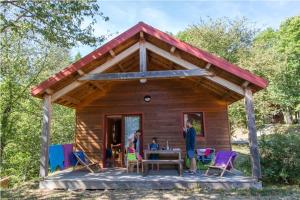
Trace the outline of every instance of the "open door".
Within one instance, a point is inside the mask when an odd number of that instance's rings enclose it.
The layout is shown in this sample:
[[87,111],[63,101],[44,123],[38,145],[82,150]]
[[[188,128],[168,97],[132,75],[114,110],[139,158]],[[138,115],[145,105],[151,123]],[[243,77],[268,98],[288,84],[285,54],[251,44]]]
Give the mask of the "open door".
[[[140,130],[142,134],[143,134],[141,123],[142,119],[141,120],[141,115],[125,115],[123,116],[124,128],[124,139],[123,143],[125,144],[124,147],[125,148],[129,147],[128,146],[128,141],[129,137],[133,134],[138,130]],[[141,154],[143,153],[142,150],[143,150],[142,145],[143,147],[143,135],[142,136],[141,134],[140,139],[140,149],[137,151]]]
[[[105,125],[106,123],[105,130],[105,154],[104,159],[105,167],[123,167],[124,165],[125,150],[128,146],[128,138],[138,130],[140,130],[143,134],[142,127],[142,119],[141,115],[133,115],[127,114],[129,115],[107,115],[105,118]],[[140,147],[139,151],[142,156],[143,150],[142,146],[143,144],[143,137],[141,133],[140,139]]]
[[122,116],[120,115],[113,115],[109,116],[106,116],[106,125],[105,146],[105,166],[108,167],[122,167],[123,161],[123,155],[122,150],[123,152],[122,141]]

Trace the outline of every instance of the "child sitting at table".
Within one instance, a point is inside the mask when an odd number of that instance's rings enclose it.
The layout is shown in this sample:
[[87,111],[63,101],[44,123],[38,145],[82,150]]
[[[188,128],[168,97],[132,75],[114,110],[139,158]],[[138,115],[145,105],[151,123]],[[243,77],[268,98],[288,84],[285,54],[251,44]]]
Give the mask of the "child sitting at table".
[[135,146],[133,142],[131,141],[130,140],[129,145],[127,149],[127,153],[136,153],[136,157],[138,160],[142,160],[141,154],[140,156],[138,153],[138,151],[137,153],[134,147]]
[[149,144],[149,149],[152,150],[159,150],[159,145],[157,141],[157,138],[155,137],[152,138],[152,142],[153,143]]
[[[152,152],[153,151],[159,150],[159,145],[157,141],[157,138],[155,137],[152,138],[152,142],[153,143],[149,144],[149,148]],[[158,154],[150,154],[149,159],[152,160],[158,160]],[[159,170],[159,164],[157,164],[157,170]],[[153,163],[152,165],[152,171],[153,169]]]

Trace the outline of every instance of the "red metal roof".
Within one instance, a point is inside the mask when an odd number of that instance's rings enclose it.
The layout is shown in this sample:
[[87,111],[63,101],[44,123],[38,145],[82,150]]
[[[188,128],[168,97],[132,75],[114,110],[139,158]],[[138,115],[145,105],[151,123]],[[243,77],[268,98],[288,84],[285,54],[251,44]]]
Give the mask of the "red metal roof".
[[97,49],[76,62],[70,65],[33,88],[32,87],[31,94],[34,96],[44,91],[56,83],[82,68],[89,63],[105,54],[110,50],[116,47],[139,32],[142,31],[175,47],[192,55],[196,57],[212,64],[217,67],[257,86],[261,88],[265,88],[268,84],[267,80],[255,75],[250,72],[230,63],[223,59],[191,45],[181,41],[157,29],[142,22],[139,23]]

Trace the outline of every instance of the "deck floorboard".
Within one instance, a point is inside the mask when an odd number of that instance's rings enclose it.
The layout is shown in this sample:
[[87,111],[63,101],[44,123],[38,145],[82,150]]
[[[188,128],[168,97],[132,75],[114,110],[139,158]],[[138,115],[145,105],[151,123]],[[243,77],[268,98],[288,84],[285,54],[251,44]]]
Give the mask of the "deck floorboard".
[[74,171],[67,170],[55,173],[40,182],[40,188],[45,189],[70,189],[74,190],[91,189],[133,189],[131,188],[140,189],[173,189],[175,188],[184,189],[202,187],[214,189],[231,189],[236,188],[240,189],[257,188],[261,188],[261,183],[250,177],[233,175],[228,174],[224,177],[212,176],[205,176],[203,172],[195,175],[190,175],[184,172],[183,176],[178,176],[178,172],[175,170],[162,170],[158,171],[150,170],[148,176],[142,176],[142,174],[130,173],[126,173],[126,169],[108,169],[103,172],[97,173],[91,173],[82,170]]

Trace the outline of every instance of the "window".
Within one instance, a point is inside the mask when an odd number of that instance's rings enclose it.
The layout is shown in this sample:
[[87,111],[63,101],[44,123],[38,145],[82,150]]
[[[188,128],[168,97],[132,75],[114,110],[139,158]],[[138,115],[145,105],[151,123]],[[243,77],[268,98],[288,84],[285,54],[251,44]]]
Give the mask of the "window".
[[186,124],[187,120],[191,120],[192,122],[192,124],[196,131],[197,136],[202,136],[203,138],[204,134],[204,129],[203,116],[203,112],[192,112],[190,113],[184,113],[184,126],[186,126]]

